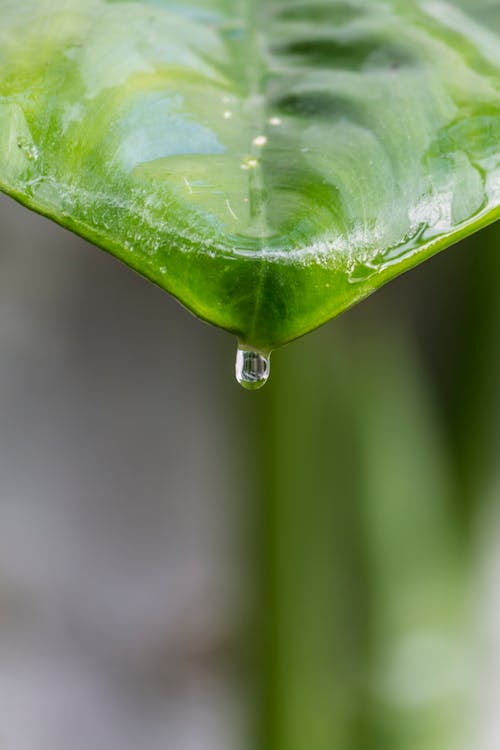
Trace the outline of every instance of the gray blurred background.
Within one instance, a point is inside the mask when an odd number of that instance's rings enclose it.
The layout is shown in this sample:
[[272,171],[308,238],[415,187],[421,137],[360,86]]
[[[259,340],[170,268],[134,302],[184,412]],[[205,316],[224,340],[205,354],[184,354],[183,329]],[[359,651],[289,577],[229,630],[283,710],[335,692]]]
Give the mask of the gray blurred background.
[[110,257],[3,196],[0,206],[0,746],[17,750],[118,750],[219,750],[232,747],[242,701],[232,660],[238,620],[247,605],[238,590],[243,576],[239,536],[238,485],[242,478],[240,428],[230,414],[237,390],[232,377],[233,341],[198,322],[169,297]]

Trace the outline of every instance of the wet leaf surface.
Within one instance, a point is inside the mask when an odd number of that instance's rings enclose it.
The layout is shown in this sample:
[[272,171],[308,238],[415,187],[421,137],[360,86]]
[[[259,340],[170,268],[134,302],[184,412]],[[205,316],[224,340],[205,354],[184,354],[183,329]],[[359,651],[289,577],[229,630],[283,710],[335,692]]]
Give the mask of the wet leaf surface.
[[168,0],[134,2],[95,0],[0,0],[0,189],[107,250],[175,296],[198,316],[237,335],[244,345],[264,352],[316,328],[410,267],[498,217],[500,209],[500,7],[488,0],[331,0],[303,2],[201,0],[178,3]]

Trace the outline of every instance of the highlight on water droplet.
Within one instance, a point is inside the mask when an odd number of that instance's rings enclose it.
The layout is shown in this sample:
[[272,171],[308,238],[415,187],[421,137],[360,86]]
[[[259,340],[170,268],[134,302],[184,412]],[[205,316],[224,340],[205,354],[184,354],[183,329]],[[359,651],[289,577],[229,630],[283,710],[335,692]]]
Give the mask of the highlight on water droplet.
[[267,137],[263,135],[260,135],[253,139],[253,144],[259,147],[262,147],[266,145],[268,141]]
[[39,152],[37,146],[32,142],[23,139],[19,139],[17,143],[18,147],[25,155],[28,159],[36,161],[39,157]]
[[249,390],[257,390],[266,384],[270,374],[270,356],[259,352],[244,348],[240,346],[237,351],[235,372],[238,383],[245,388]]
[[258,160],[252,157],[247,157],[244,162],[239,166],[243,170],[248,170],[255,169],[259,164]]

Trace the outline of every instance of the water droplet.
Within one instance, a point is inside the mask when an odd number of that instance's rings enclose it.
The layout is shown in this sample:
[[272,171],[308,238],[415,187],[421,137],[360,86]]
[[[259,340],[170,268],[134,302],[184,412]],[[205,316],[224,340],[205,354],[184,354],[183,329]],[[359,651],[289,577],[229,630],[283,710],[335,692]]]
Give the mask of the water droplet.
[[239,347],[237,352],[235,372],[238,383],[248,390],[256,390],[265,385],[269,377],[270,371],[270,356],[258,352],[245,349]]
[[241,170],[246,170],[255,169],[259,164],[258,160],[254,158],[248,157],[245,161],[245,162],[240,165]]
[[21,149],[27,158],[34,161],[38,160],[39,156],[39,152],[37,146],[31,142],[21,139],[17,143],[19,149]]
[[261,135],[254,138],[253,143],[255,145],[259,147],[265,146],[267,144],[268,140],[266,136],[262,135]]

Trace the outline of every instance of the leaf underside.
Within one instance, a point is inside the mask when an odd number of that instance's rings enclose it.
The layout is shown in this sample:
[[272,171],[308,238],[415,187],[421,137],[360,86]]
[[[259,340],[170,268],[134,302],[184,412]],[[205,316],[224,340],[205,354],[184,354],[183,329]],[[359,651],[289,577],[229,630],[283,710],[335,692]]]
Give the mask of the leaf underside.
[[200,317],[237,335],[243,344],[264,351],[294,339],[343,311],[390,279],[500,216],[500,4],[495,0],[175,0],[0,0],[0,189],[102,247],[169,292]]

